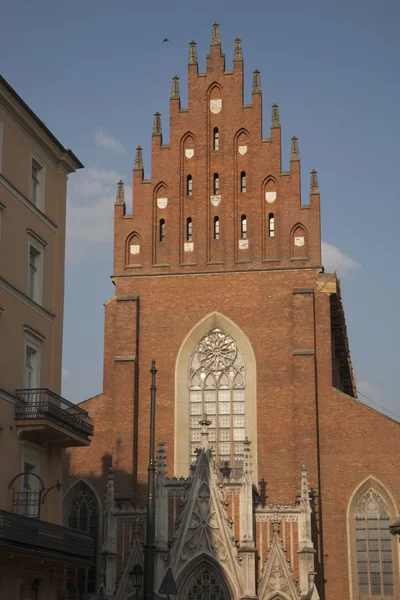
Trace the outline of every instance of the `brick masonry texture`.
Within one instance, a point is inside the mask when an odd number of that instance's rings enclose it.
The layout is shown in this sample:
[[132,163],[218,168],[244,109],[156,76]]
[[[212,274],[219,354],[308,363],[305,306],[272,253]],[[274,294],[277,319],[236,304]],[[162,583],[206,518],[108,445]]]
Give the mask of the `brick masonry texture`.
[[[251,106],[243,105],[243,62],[235,60],[233,71],[225,71],[225,63],[219,44],[210,48],[206,74],[199,74],[197,64],[189,65],[189,109],[181,109],[179,98],[170,100],[170,144],[162,145],[162,135],[152,135],[151,179],[145,180],[141,168],[133,171],[133,215],[126,214],[125,204],[115,205],[114,272],[115,295],[105,306],[104,392],[82,404],[95,420],[95,435],[90,448],[68,450],[64,464],[67,484],[81,477],[92,482],[102,500],[110,461],[116,472],[117,494],[144,505],[146,489],[149,435],[150,366],[153,357],[157,362],[157,415],[156,440],[165,440],[169,476],[174,475],[175,367],[180,348],[187,335],[205,316],[218,312],[232,321],[247,337],[255,353],[257,380],[257,438],[258,478],[268,480],[268,502],[292,503],[299,486],[299,466],[307,464],[312,488],[317,492],[316,511],[317,580],[321,596],[329,600],[349,597],[349,586],[346,514],[349,498],[356,488],[368,475],[379,479],[398,504],[400,500],[399,463],[400,425],[332,387],[331,295],[316,287],[321,271],[320,211],[318,194],[312,194],[306,206],[300,203],[300,161],[290,162],[290,172],[282,173],[280,128],[272,128],[270,138],[262,139],[261,94],[253,94]],[[242,214],[247,216],[248,249],[239,250]],[[216,208],[211,202],[214,173],[219,175],[221,202]],[[185,252],[187,218],[193,222],[193,252]],[[216,114],[210,112],[210,100],[222,99],[222,110]],[[220,219],[220,239],[214,240],[214,216]],[[275,236],[269,236],[269,213],[275,216]],[[276,201],[269,205],[265,199],[265,191],[276,191]],[[193,195],[186,196],[187,175],[192,175]],[[240,192],[240,174],[246,172],[246,193]],[[165,220],[165,242],[159,238],[160,218]],[[213,150],[214,128],[219,132],[219,150]],[[158,208],[157,198],[168,198],[167,207]],[[304,237],[304,246],[296,246],[294,237]],[[136,255],[129,250],[132,244],[141,247]],[[246,154],[239,154],[238,145],[247,146]],[[195,150],[191,159],[184,154],[187,149]]]

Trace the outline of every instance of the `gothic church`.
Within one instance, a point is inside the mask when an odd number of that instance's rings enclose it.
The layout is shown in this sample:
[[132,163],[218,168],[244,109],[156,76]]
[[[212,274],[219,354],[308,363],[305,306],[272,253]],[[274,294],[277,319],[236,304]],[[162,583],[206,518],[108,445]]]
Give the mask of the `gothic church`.
[[[91,568],[68,570],[69,598],[135,599],[130,574],[134,566],[143,563],[143,542],[145,534],[150,408],[150,368],[153,357],[157,366],[156,438],[158,443],[156,486],[156,594],[169,567],[177,584],[177,600],[339,600],[394,599],[400,597],[398,538],[390,534],[389,525],[398,517],[400,498],[399,462],[400,424],[358,402],[339,282],[335,274],[325,273],[321,263],[320,196],[317,172],[311,171],[310,197],[300,198],[300,144],[296,137],[282,144],[279,108],[273,103],[269,125],[263,124],[261,74],[254,70],[251,104],[244,104],[243,61],[241,39],[235,39],[232,70],[227,70],[221,48],[219,28],[215,23],[205,72],[199,72],[196,44],[190,43],[188,73],[188,108],[181,107],[179,77],[173,78],[170,105],[170,141],[164,144],[160,114],[156,112],[152,136],[151,177],[145,179],[142,150],[138,146],[133,171],[133,208],[125,199],[123,182],[119,182],[114,210],[114,295],[105,306],[104,392],[81,403],[94,419],[95,433],[91,448],[71,448],[65,456],[65,482],[69,487],[64,503],[66,524],[91,531],[96,538],[97,557]],[[290,150],[290,170],[282,169],[282,150],[285,164]]]

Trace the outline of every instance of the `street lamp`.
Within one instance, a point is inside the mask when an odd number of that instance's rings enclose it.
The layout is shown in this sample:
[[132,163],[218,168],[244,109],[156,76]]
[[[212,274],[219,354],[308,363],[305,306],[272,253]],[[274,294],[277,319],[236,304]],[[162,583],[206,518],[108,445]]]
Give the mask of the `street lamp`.
[[137,596],[140,590],[143,585],[144,577],[144,571],[140,563],[137,563],[129,573],[132,583],[132,585],[135,590],[136,596]]

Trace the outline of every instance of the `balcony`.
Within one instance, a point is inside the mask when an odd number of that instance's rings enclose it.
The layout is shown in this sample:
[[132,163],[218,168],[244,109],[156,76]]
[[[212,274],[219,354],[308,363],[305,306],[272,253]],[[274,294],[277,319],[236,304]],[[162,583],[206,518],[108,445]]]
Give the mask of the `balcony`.
[[89,436],[92,436],[94,431],[93,422],[86,411],[68,401],[47,389],[20,389],[16,391],[18,401],[15,413],[17,432],[23,438],[41,445],[51,444],[58,447],[86,446],[90,444]]
[[1,510],[0,511],[0,551],[17,552],[32,552],[36,556],[43,556],[65,560],[72,563],[91,563],[94,557],[95,545],[93,538],[88,534],[58,525]]

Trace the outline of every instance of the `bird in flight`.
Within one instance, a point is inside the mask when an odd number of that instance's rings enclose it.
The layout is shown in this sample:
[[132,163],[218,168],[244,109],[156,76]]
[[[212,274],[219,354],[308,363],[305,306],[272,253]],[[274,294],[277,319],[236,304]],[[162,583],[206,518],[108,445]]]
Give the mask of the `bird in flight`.
[[171,41],[167,38],[164,38],[163,41],[163,43],[169,42]]

